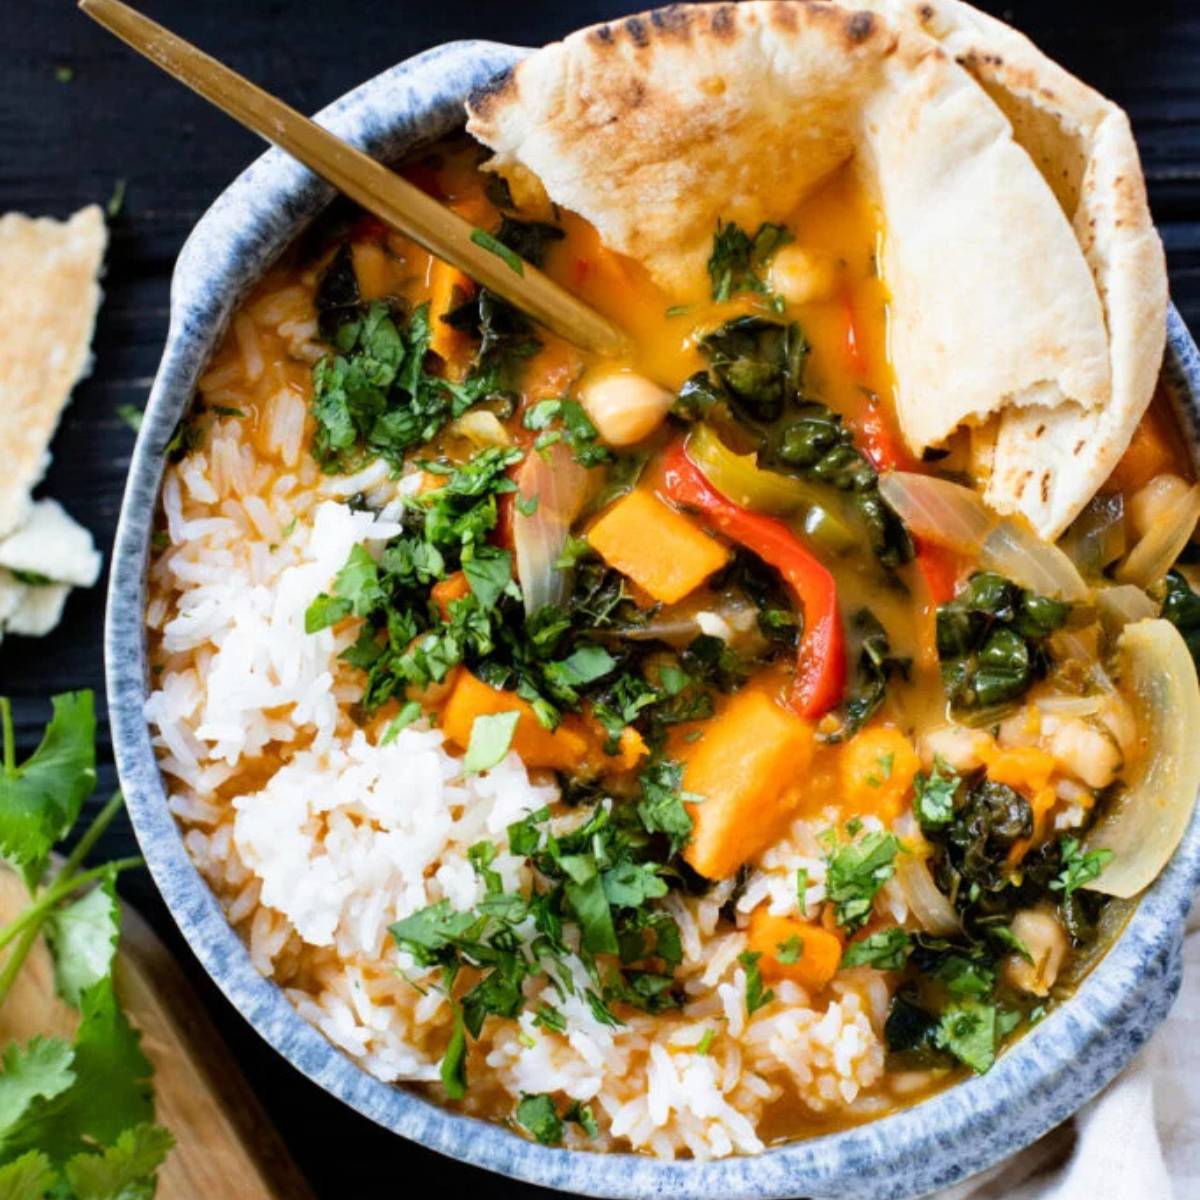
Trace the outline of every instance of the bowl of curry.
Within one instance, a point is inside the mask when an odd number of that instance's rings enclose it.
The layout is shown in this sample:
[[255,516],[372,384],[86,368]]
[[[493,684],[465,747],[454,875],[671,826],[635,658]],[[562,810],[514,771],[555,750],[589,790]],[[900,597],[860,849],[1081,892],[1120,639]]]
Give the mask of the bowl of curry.
[[[913,73],[950,71],[919,39],[1001,36],[951,5],[920,35],[882,4],[868,23],[831,5],[746,5],[650,13],[537,52],[459,42],[402,64],[333,105],[321,118],[459,213],[515,272],[532,263],[623,326],[633,347],[621,362],[582,353],[404,237],[347,206],[275,150],[252,165],[201,220],[179,259],[168,342],[132,467],[114,561],[107,640],[115,751],[137,832],[158,885],[203,965],[259,1032],[308,1076],[382,1125],[452,1156],[549,1187],[608,1196],[914,1196],[983,1168],[1045,1132],[1110,1080],[1163,1017],[1178,987],[1182,922],[1200,867],[1197,826],[1200,599],[1194,588],[1196,350],[1156,276],[1152,225],[1141,230],[1137,322],[1118,309],[1123,279],[1096,274],[1106,363],[1086,322],[966,422],[953,406],[979,382],[963,372],[949,401],[932,396],[921,359],[896,344],[946,308],[945,280],[908,278],[903,191],[878,130],[888,121],[843,80],[823,84],[871,119],[794,197],[713,193],[716,216],[689,223],[690,174],[671,171],[705,142],[661,145],[681,41],[714,105],[738,100],[740,64],[722,57],[779,37],[799,51],[849,37],[853,70],[901,107],[904,85],[865,60],[882,30]],[[629,173],[594,156],[607,125],[593,116],[635,79],[649,99],[613,118],[642,161],[657,144],[672,223],[653,194],[639,222],[605,207]],[[1025,250],[1054,245],[1062,288],[1096,263],[1048,214]],[[1074,475],[1060,486],[1035,415],[1053,440],[1078,432]],[[1028,213],[1073,200],[1028,179]],[[1013,101],[1008,134],[988,154],[1025,153]],[[1129,335],[1160,318],[1166,358]],[[591,63],[594,89],[570,82],[573,54]],[[953,72],[937,85],[975,105]],[[971,314],[944,335],[970,339]],[[570,159],[593,164],[582,187]]]

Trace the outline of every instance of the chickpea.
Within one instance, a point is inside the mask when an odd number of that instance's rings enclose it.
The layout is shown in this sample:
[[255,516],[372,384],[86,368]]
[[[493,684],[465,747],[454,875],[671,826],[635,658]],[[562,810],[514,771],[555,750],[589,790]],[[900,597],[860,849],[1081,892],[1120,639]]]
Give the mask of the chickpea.
[[1047,721],[1048,740],[1046,746],[1049,752],[1065,769],[1092,788],[1100,789],[1110,784],[1124,764],[1120,746],[1110,729],[1099,721],[1089,721],[1073,716]]
[[1128,516],[1135,536],[1142,537],[1174,507],[1189,490],[1189,485],[1177,475],[1165,473],[1154,477],[1134,494],[1128,502]]
[[827,259],[795,243],[791,243],[781,248],[772,259],[769,274],[770,288],[792,304],[801,305],[828,298],[833,293],[836,282],[834,264]]
[[592,376],[585,380],[580,391],[580,401],[603,441],[611,446],[626,446],[638,442],[653,432],[664,419],[674,400],[673,394],[642,375],[627,371],[614,371]]
[[1068,951],[1068,940],[1065,930],[1049,908],[1040,906],[1019,911],[1013,918],[1011,930],[1029,952],[1032,963],[1016,952],[1007,955],[1002,966],[1006,980],[1015,987],[1038,996],[1048,996]]
[[926,766],[931,766],[938,757],[956,772],[966,772],[979,769],[984,763],[980,751],[989,743],[988,735],[982,731],[953,725],[945,725],[924,735],[921,744],[921,757]]

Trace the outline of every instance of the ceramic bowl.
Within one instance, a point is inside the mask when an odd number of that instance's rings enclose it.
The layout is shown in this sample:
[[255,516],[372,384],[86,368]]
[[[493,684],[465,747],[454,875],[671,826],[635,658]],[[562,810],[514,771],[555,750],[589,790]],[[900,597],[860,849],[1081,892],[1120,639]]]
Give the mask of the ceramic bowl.
[[[283,249],[331,201],[332,189],[274,149],[253,163],[214,203],[187,240],[174,274],[168,339],[133,458],[114,549],[106,628],[108,693],[115,755],[136,833],[156,883],[192,949],[217,984],[263,1038],[299,1070],[360,1113],[405,1137],[447,1155],[530,1183],[595,1196],[704,1198],[837,1197],[841,1200],[901,1200],[955,1182],[1020,1149],[1074,1112],[1119,1072],[1166,1014],[1180,986],[1180,941],[1187,907],[1200,874],[1200,815],[1195,815],[1171,864],[1143,899],[1123,935],[1072,998],[1001,1057],[991,1072],[870,1125],[769,1150],[756,1158],[667,1163],[627,1154],[596,1155],[541,1147],[495,1125],[449,1112],[419,1096],[369,1076],[298,1016],[278,986],[259,975],[212,893],[190,861],[171,813],[142,713],[148,681],[143,616],[148,550],[167,444],[236,302]],[[323,111],[320,121],[348,140],[378,157],[394,158],[461,125],[466,94],[517,63],[527,51],[490,42],[461,42],[440,47],[388,70]],[[1176,311],[1171,310],[1166,372],[1195,446],[1200,357]]]

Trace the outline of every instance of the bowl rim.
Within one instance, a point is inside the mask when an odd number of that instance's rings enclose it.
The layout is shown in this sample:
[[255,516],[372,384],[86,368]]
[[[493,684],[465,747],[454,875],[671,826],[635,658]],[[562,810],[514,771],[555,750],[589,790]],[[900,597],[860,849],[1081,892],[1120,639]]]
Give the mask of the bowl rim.
[[[488,1121],[449,1111],[428,1099],[369,1075],[302,1018],[278,985],[259,974],[208,885],[191,862],[166,797],[143,712],[148,680],[144,637],[145,575],[167,444],[193,393],[198,375],[237,300],[286,245],[326,206],[334,191],[274,148],[245,169],[202,216],[180,252],[172,283],[169,331],[129,470],[113,551],[105,625],[107,692],[115,760],[133,825],[151,874],[181,932],[210,977],[252,1027],[299,1071],[361,1114],[429,1149],[528,1183],[594,1196],[756,1200],[800,1195],[902,1200],[958,1181],[1021,1149],[1074,1112],[1120,1071],[1167,1013],[1180,985],[1180,948],[1185,917],[1200,876],[1200,807],[1169,865],[1141,899],[1121,936],[1069,1000],[1002,1055],[987,1076],[967,1080],[911,1107],[850,1129],[768,1149],[758,1156],[668,1163],[629,1153],[595,1153],[542,1147]],[[512,68],[529,50],[492,42],[451,42],[406,60],[347,93],[318,114],[321,123],[370,153],[388,158],[461,126],[463,100],[473,88]],[[1172,305],[1164,370],[1193,451],[1200,445],[1200,353]]]

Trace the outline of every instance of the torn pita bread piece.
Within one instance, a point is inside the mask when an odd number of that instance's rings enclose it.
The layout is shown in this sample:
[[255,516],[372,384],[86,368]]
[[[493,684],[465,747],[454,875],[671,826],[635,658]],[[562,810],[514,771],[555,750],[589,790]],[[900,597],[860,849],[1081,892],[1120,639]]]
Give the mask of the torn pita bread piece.
[[73,388],[90,367],[90,345],[101,293],[98,281],[108,236],[101,208],[92,204],[64,222],[12,213],[0,217],[0,340],[0,445],[3,449],[0,476],[0,537],[18,526],[27,512],[30,492],[43,475],[49,460],[48,448]]
[[[1023,512],[1044,537],[1060,533],[1104,478],[1148,402],[1163,345],[1166,290],[1160,248],[1145,208],[1140,169],[1123,113],[1054,67],[1062,101],[1036,106],[1041,77],[1007,79],[998,64],[985,65],[994,26],[963,4],[846,6],[750,0],[742,4],[671,8],[582,31],[537,52],[470,100],[468,130],[495,153],[489,166],[522,185],[532,173],[553,200],[590,220],[607,245],[644,263],[661,286],[682,299],[699,292],[716,222],[783,221],[834,168],[851,159],[880,206],[885,227],[880,267],[891,296],[891,350],[897,383],[896,410],[902,433],[914,454],[942,444],[960,427],[999,422],[989,498],[999,510]],[[1046,481],[1037,468],[1066,461],[1081,481]],[[1054,444],[1040,464],[1026,442]],[[1061,424],[1085,443],[1064,445],[1055,427]]]
[[958,0],[856,0],[856,4],[905,22],[935,40],[970,72],[1009,119],[1016,139],[1042,174],[1070,222],[1095,282],[1108,329],[1111,394],[1107,403],[1095,410],[1066,406],[1005,412],[998,423],[993,454],[977,468],[989,480],[986,499],[998,512],[1023,512],[1042,536],[1052,538],[1062,532],[1115,467],[1153,395],[1165,346],[1168,285],[1164,252],[1151,218],[1136,144],[1125,112],[1052,61],[1020,32]]
[[21,577],[26,576],[82,587],[91,587],[99,577],[102,562],[89,531],[73,519],[58,502],[51,499],[43,499],[36,502],[28,519],[17,531],[0,541],[0,566]]

